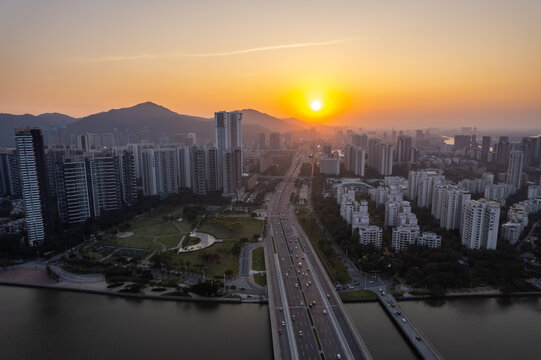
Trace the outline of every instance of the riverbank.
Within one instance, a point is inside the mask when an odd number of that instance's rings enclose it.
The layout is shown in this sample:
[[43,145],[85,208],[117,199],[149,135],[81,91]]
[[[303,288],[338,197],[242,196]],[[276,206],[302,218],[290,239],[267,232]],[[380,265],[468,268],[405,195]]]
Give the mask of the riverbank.
[[93,275],[83,275],[70,273],[62,269],[56,269],[56,267],[52,267],[54,272],[59,276],[57,281],[48,275],[46,270],[47,266],[42,264],[25,264],[7,269],[0,270],[0,285],[58,290],[113,296],[132,298],[192,302],[236,303],[252,303],[267,304],[267,298],[245,295],[242,297],[233,293],[233,297],[207,297],[194,294],[190,294],[187,296],[166,295],[169,293],[177,291],[173,288],[164,289],[158,294],[152,294],[152,288],[143,293],[138,293],[120,292],[118,288],[109,288],[107,283],[102,275],[97,274]]
[[[408,301],[412,300],[416,301],[423,300],[445,300],[467,298],[500,298],[523,297],[541,297],[541,291],[537,292],[529,292],[503,293],[486,293],[464,294],[450,294],[442,296],[422,295],[399,296],[395,296],[395,299],[399,301]],[[361,298],[357,299],[342,299],[342,303],[370,303],[379,302],[376,298]]]

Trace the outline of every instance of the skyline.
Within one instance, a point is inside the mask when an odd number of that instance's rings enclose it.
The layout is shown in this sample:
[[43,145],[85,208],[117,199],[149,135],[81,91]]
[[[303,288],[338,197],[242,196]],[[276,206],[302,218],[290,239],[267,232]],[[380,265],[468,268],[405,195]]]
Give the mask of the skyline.
[[[176,112],[210,118],[216,109],[230,110],[252,108],[282,118],[294,117],[307,121],[321,121],[327,124],[360,127],[441,127],[445,125],[504,128],[511,122],[514,128],[535,128],[541,116],[541,73],[537,70],[541,59],[541,5],[532,0],[439,4],[422,1],[412,4],[381,5],[345,1],[333,6],[320,2],[300,2],[293,4],[256,4],[240,1],[227,5],[216,2],[201,4],[163,4],[155,6],[127,3],[72,4],[55,1],[46,5],[35,2],[0,1],[0,44],[5,51],[0,72],[0,113],[32,113],[59,112],[78,117],[113,108],[121,108],[147,101],[155,102]],[[320,111],[311,111],[310,104],[318,99],[323,104]]]

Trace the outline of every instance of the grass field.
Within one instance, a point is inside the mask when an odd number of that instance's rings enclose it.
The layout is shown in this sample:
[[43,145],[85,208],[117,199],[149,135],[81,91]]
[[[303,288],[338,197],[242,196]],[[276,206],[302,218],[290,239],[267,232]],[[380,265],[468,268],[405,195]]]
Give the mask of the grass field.
[[264,287],[265,285],[266,287],[267,283],[266,274],[255,274],[253,275],[255,283],[257,284]]
[[231,277],[238,275],[239,259],[238,255],[232,253],[232,249],[235,243],[233,242],[224,242],[222,243],[216,243],[205,249],[193,252],[179,253],[175,251],[168,251],[169,258],[168,263],[170,267],[179,271],[184,271],[186,265],[187,271],[194,273],[201,273],[204,268],[206,278],[217,276],[222,278],[227,270],[231,270]]
[[264,221],[255,219],[251,217],[243,217],[207,216],[199,228],[199,231],[214,235],[217,239],[226,240],[239,240],[243,238],[253,239],[254,235],[261,236],[263,231]]
[[264,271],[265,269],[264,252],[264,248],[262,247],[258,247],[252,251],[252,270],[260,271]]
[[201,241],[201,239],[197,237],[192,236],[188,236],[183,242],[182,246],[184,247],[182,248],[187,248],[187,247],[199,244]]
[[355,291],[341,292],[339,294],[342,300],[347,300],[351,301],[356,300],[376,300],[377,298],[376,294],[373,292],[369,290],[353,290]]
[[[115,245],[129,247],[147,248],[156,251],[162,251],[161,243],[165,245],[167,249],[177,246],[182,236],[191,230],[191,224],[187,222],[176,222],[182,230],[181,232],[169,219],[175,219],[171,221],[175,221],[182,216],[182,208],[177,208],[173,210],[169,208],[155,210],[150,213],[144,218],[136,222],[126,231],[135,233],[132,236],[124,238],[119,238],[115,236],[110,236],[104,239],[103,243],[109,245]],[[153,242],[153,237],[156,237],[157,244]]]

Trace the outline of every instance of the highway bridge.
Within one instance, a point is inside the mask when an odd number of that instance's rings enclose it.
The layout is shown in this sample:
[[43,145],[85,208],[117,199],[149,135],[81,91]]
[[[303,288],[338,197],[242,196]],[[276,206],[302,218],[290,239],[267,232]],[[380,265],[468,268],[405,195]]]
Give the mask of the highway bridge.
[[275,359],[372,359],[365,345],[342,303],[311,244],[296,220],[293,206],[289,203],[290,195],[294,190],[294,181],[297,177],[303,160],[302,155],[296,154],[291,167],[268,201],[268,211],[267,234],[265,242],[265,256],[269,297],[269,306]]
[[429,360],[441,360],[444,358],[437,351],[435,347],[431,344],[427,336],[423,334],[407,315],[393,296],[382,288],[367,288],[377,294],[379,301],[391,318],[409,341],[422,359]]

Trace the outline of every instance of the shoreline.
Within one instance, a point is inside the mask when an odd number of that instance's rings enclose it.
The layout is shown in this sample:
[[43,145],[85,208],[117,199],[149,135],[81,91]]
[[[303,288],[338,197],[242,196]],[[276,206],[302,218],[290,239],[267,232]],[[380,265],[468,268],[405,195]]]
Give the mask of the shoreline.
[[[134,299],[167,300],[166,301],[222,303],[233,304],[269,304],[268,299],[250,298],[252,299],[226,298],[195,297],[167,296],[144,294],[121,293],[117,291],[102,290],[76,287],[17,282],[0,281],[0,286],[6,286],[21,287],[64,291],[94,294],[98,295],[115,296]],[[541,297],[541,291],[537,292],[521,292],[505,294],[497,294],[493,293],[487,294],[452,294],[444,296],[436,297],[428,295],[422,295],[403,297],[404,296],[396,297],[396,300],[401,301],[438,300],[446,300],[472,298],[512,298],[535,297]],[[369,303],[378,302],[377,298],[372,299],[354,299],[342,300],[343,304],[356,303]]]
[[[458,298],[510,298],[514,297],[518,298],[523,297],[541,297],[541,291],[536,292],[521,292],[504,294],[500,293],[474,294],[451,294],[437,297],[429,295],[421,295],[402,297],[404,296],[397,296],[394,298],[398,301],[408,301],[431,300],[450,300]],[[378,302],[377,298],[372,299],[354,299],[342,300],[343,303],[355,303],[374,302]]]
[[7,286],[33,288],[64,291],[83,293],[87,293],[99,295],[116,296],[137,299],[165,300],[168,301],[195,302],[210,302],[217,303],[240,304],[242,303],[265,304],[269,301],[262,299],[255,299],[224,298],[196,297],[166,296],[145,294],[123,293],[112,291],[62,286],[29,283],[13,282],[0,281],[0,286]]

